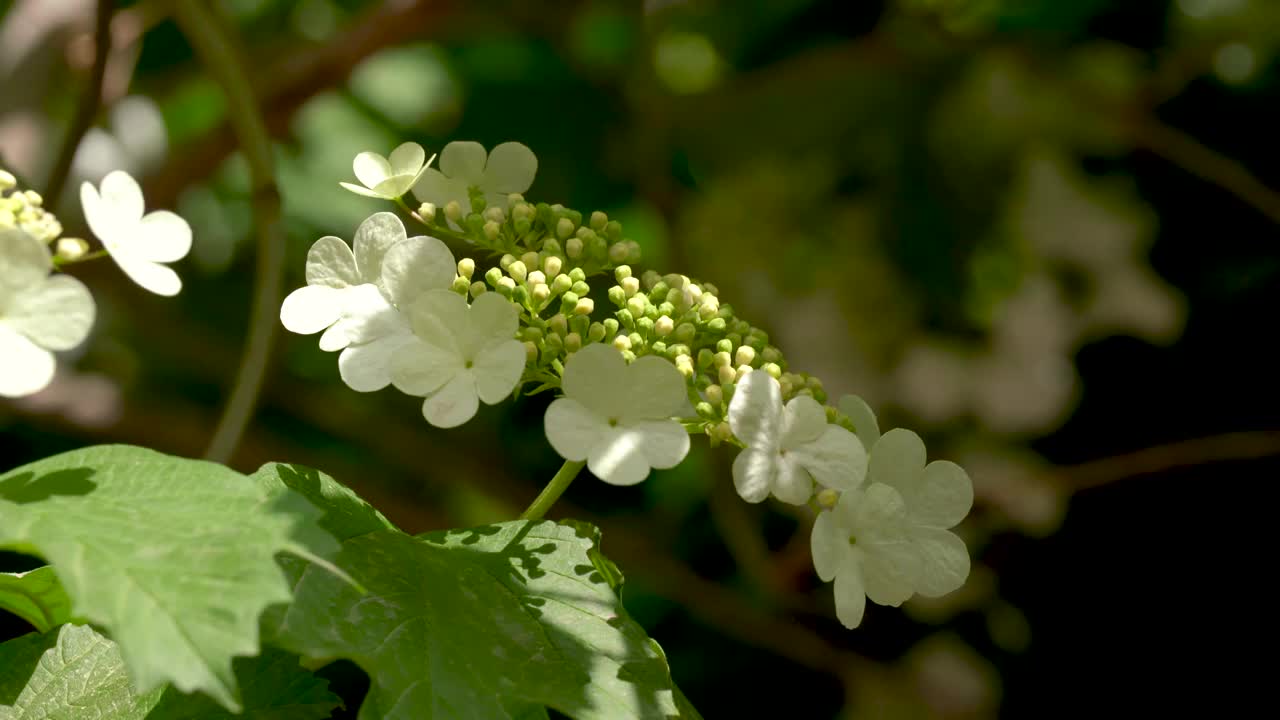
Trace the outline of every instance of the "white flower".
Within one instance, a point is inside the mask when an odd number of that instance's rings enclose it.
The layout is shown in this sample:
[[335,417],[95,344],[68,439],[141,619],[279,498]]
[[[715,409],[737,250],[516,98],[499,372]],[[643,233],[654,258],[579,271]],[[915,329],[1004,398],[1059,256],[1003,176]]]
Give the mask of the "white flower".
[[363,152],[357,155],[353,162],[353,172],[363,187],[345,182],[338,183],[344,188],[354,193],[380,199],[394,200],[404,195],[419,182],[434,156],[427,160],[425,150],[417,143],[406,142],[394,149],[388,158],[374,152]]
[[169,211],[157,211],[144,215],[145,207],[143,195],[137,183],[127,172],[116,171],[107,175],[101,182],[101,192],[88,182],[81,185],[81,200],[86,221],[120,268],[130,279],[148,291],[165,296],[175,296],[182,288],[181,279],[173,270],[161,263],[173,263],[186,256],[192,245],[192,230],[183,218]]
[[968,552],[962,540],[949,530],[961,521],[973,505],[973,487],[968,475],[960,466],[948,461],[933,461],[926,466],[926,452],[924,444],[914,432],[900,428],[885,433],[872,448],[868,475],[870,482],[887,485],[899,492],[905,504],[907,523],[912,545],[920,561],[915,591],[927,597],[938,597],[959,588],[968,576],[970,565]]
[[440,154],[439,170],[428,169],[422,179],[414,188],[414,194],[420,201],[432,203],[441,209],[454,200],[461,208],[464,216],[471,212],[469,188],[476,188],[484,195],[488,206],[506,207],[508,194],[525,192],[532,184],[537,168],[537,158],[529,148],[517,142],[502,143],[487,154],[481,144],[474,142],[450,142]]
[[481,294],[469,306],[463,296],[449,290],[434,290],[423,294],[405,309],[415,338],[393,353],[391,365],[391,378],[396,387],[407,394],[424,397],[423,416],[435,427],[450,428],[463,424],[474,416],[481,400],[492,406],[510,395],[522,375],[527,354],[522,343],[514,339],[518,326],[518,307],[496,293]]
[[96,308],[88,289],[77,279],[61,274],[50,277],[52,262],[47,246],[21,231],[10,228],[0,228],[0,397],[20,397],[40,391],[52,380],[57,365],[52,351],[70,350],[85,339],[93,323]]
[[820,578],[828,582],[834,580],[837,616],[844,626],[854,629],[862,621],[867,596],[880,605],[897,606],[908,600],[915,590],[914,582],[919,572],[919,559],[908,537],[905,506],[901,495],[888,485],[873,483],[865,489],[846,490],[834,508],[819,515],[812,530],[811,545],[815,568]]
[[898,606],[914,593],[937,598],[962,586],[971,568],[967,549],[958,537],[947,530],[966,516],[973,499],[972,485],[963,469],[951,462],[935,461],[925,466],[925,447],[917,435],[909,430],[895,429],[882,436],[871,449],[868,488],[844,492],[833,510],[821,513],[814,525],[811,543],[815,567],[823,581],[835,580],[837,614],[844,626],[855,627],[861,622],[867,596],[877,604]]
[[828,424],[824,408],[810,396],[797,396],[783,406],[779,382],[764,372],[751,372],[736,385],[729,409],[729,424],[735,436],[748,447],[736,457],[733,467],[734,482],[738,492],[747,502],[758,503],[771,493],[780,500],[792,504],[803,504],[812,496],[814,480],[825,486],[840,490],[852,490],[861,484],[866,474],[867,455],[859,439],[844,428]]
[[562,457],[572,461],[586,461],[592,473],[606,482],[617,485],[634,485],[646,478],[651,468],[663,469],[674,467],[684,459],[691,445],[688,434],[678,422],[670,419],[682,412],[688,403],[684,378],[672,364],[656,356],[643,356],[628,365],[618,350],[611,345],[592,344],[571,355],[566,363],[562,385],[564,395],[549,406],[545,419],[546,434],[551,445]]
[[339,359],[340,374],[348,386],[360,392],[376,391],[390,384],[389,366],[392,353],[412,338],[408,324],[396,307],[403,307],[424,292],[449,287],[455,274],[453,255],[439,239],[422,236],[407,238],[404,226],[394,214],[385,212],[372,215],[357,228],[352,250],[341,238],[324,236],[311,246],[306,267],[307,286],[293,291],[282,303],[280,318],[287,329],[298,334],[313,334],[324,330],[319,346],[326,351],[343,351]]

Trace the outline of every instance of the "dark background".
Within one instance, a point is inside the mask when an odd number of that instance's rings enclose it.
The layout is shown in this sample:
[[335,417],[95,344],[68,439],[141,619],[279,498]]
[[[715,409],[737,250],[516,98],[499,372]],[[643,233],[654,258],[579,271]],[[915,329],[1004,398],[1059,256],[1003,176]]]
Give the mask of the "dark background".
[[[1278,163],[1280,4],[1266,0],[900,0],[885,2],[758,0],[611,2],[242,0],[220,4],[241,35],[274,136],[290,246],[289,288],[300,284],[306,247],[325,233],[348,237],[362,218],[385,207],[339,190],[354,154],[416,140],[435,153],[451,140],[523,141],[541,161],[529,199],[610,212],[645,249],[645,266],[713,281],[741,314],[769,331],[797,369],[818,373],[833,398],[853,391],[869,399],[886,427],[906,425],[926,436],[932,456],[956,459],[973,475],[979,503],[961,530],[975,557],[970,583],[947,599],[871,608],[860,630],[843,631],[808,561],[808,517],[776,504],[750,508],[732,496],[728,453],[699,447],[682,466],[625,490],[582,479],[552,513],[598,521],[609,553],[627,573],[626,604],[668,653],[677,681],[706,717],[916,718],[1034,717],[1213,704],[1218,712],[1249,706],[1263,691],[1272,630],[1270,516],[1280,439],[1274,334],[1280,290]],[[96,331],[40,396],[0,404],[0,470],[86,443],[128,442],[195,457],[203,451],[230,385],[245,332],[255,259],[247,175],[226,122],[225,104],[159,2],[120,3],[98,122],[79,148],[69,187],[122,166],[143,180],[150,206],[178,209],[195,227],[195,251],[179,267],[187,289],[175,300],[145,294],[104,261],[76,268],[100,304]],[[258,413],[232,464],[247,471],[270,459],[314,465],[352,486],[409,532],[513,518],[559,464],[542,435],[543,397],[483,410],[467,427],[445,433],[423,423],[416,402],[391,390],[364,396],[347,390],[313,339],[280,334]],[[93,2],[0,2],[0,158],[39,189],[55,158],[90,65]],[[71,191],[49,200],[72,235],[85,235]],[[338,667],[331,677],[358,699],[360,680]],[[0,570],[21,570],[24,559],[0,555]]]

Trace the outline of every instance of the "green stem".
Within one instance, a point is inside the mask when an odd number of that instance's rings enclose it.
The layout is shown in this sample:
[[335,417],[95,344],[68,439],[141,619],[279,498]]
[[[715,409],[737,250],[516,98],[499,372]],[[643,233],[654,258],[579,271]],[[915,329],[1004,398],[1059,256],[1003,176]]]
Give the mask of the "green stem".
[[585,465],[585,461],[566,461],[562,467],[527,509],[521,514],[520,519],[525,520],[540,520],[570,485]]
[[394,200],[398,206],[413,218],[429,229],[434,237],[450,240],[468,245],[476,245],[474,241],[462,234],[453,231],[449,228],[433,222],[429,222],[407,204],[402,197],[398,197]]
[[54,254],[52,261],[55,268],[59,268],[70,265],[88,262],[108,256],[108,250],[101,249],[96,251],[90,252],[80,257],[73,259],[69,259],[61,258]]
[[258,245],[254,295],[250,312],[248,339],[244,348],[234,385],[206,452],[206,458],[226,463],[235,451],[253,414],[263,382],[274,337],[282,294],[285,246],[280,195],[275,178],[273,150],[261,109],[256,100],[245,63],[222,19],[201,0],[179,0],[173,7],[176,21],[204,66],[221,88],[227,99],[229,119],[249,166]]
[[55,207],[68,180],[76,152],[86,133],[92,125],[101,103],[105,74],[111,47],[111,22],[115,8],[115,0],[99,0],[97,4],[94,38],[94,54],[91,69],[79,103],[68,127],[45,189],[44,198],[49,209]]

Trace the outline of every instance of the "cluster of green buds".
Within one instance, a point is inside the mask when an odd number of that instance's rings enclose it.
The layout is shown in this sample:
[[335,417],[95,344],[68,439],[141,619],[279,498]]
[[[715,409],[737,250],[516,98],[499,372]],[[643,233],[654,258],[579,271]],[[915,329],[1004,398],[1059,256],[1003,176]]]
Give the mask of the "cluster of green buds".
[[[623,236],[621,224],[599,211],[592,213],[585,223],[582,213],[559,204],[529,203],[519,193],[507,196],[507,208],[487,204],[484,194],[473,188],[470,195],[471,213],[465,214],[457,201],[451,201],[442,209],[423,202],[416,214],[430,227],[444,237],[454,235],[450,227],[461,228],[463,239],[482,248],[520,258],[533,251],[543,257],[559,257],[563,268],[580,268],[589,276],[628,262],[637,262],[641,256],[638,243]],[[525,266],[530,273],[539,270],[540,266]]]
[[62,237],[63,227],[57,217],[43,207],[44,203],[43,197],[37,191],[19,189],[16,177],[4,168],[0,168],[0,228],[15,228],[46,244],[53,246],[56,261],[71,261],[81,258],[88,250],[88,245],[82,238]]

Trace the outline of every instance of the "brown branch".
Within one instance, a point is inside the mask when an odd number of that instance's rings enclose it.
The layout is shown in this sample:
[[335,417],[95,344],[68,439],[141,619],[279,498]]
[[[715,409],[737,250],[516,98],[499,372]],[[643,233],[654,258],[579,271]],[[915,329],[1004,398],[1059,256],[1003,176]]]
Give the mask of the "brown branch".
[[1072,492],[1098,487],[1122,480],[1185,468],[1227,462],[1255,460],[1280,456],[1280,430],[1235,432],[1186,440],[1051,470],[1052,475]]
[[55,160],[44,194],[47,206],[55,207],[69,177],[76,153],[84,136],[91,126],[101,103],[104,79],[111,47],[111,22],[115,6],[114,0],[98,0],[95,24],[93,61],[84,91]]

